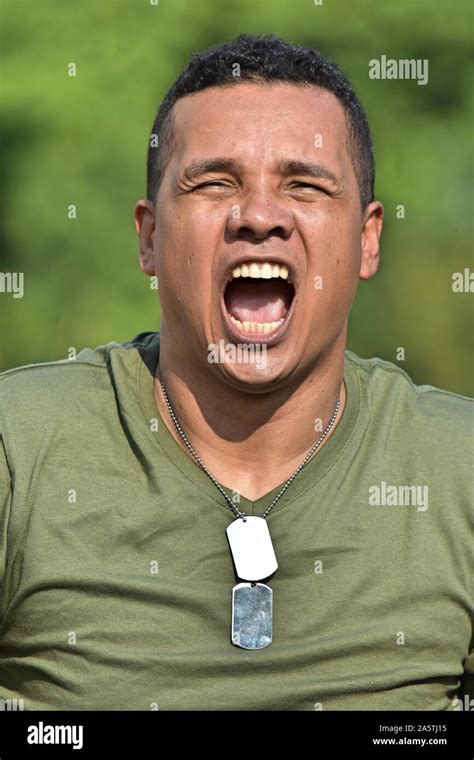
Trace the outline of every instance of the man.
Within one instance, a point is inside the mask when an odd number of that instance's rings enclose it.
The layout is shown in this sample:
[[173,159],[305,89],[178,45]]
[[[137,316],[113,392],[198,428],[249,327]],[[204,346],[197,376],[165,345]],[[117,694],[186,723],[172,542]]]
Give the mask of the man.
[[347,320],[359,281],[377,273],[383,206],[373,199],[374,168],[370,134],[364,112],[344,74],[317,53],[273,37],[244,36],[193,58],[166,95],[153,126],[148,159],[148,197],[134,209],[143,272],[157,279],[162,309],[161,334],[143,333],[130,342],[83,350],[75,360],[29,366],[4,373],[1,379],[1,528],[0,689],[2,698],[23,700],[25,709],[240,710],[458,710],[472,691],[472,514],[469,506],[470,400],[429,386],[416,387],[401,369],[381,359],[365,360],[346,350]]

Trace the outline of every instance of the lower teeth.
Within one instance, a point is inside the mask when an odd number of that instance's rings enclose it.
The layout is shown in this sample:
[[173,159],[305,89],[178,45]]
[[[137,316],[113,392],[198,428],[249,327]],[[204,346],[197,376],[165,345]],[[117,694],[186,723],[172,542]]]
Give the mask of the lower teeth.
[[284,317],[279,320],[270,323],[266,323],[248,322],[246,321],[242,322],[231,315],[229,315],[232,322],[239,328],[246,332],[251,333],[258,333],[263,334],[272,332],[279,326],[283,323]]

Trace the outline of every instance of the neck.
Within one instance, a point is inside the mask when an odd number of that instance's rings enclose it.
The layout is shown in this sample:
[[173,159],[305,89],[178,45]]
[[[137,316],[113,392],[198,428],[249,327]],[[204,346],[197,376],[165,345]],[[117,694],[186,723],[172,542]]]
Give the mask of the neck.
[[160,336],[160,357],[155,384],[155,399],[162,417],[170,432],[184,451],[191,456],[173,424],[164,399],[159,379],[163,379],[168,396],[179,423],[187,438],[213,476],[223,485],[254,501],[288,479],[299,465],[325,429],[333,414],[338,398],[341,405],[336,420],[320,448],[328,441],[343,413],[345,402],[345,388],[343,380],[345,335],[341,336],[340,346],[334,346],[300,382],[287,385],[267,393],[250,393],[236,389],[218,377],[214,377],[209,367],[191,366],[187,363],[174,356],[171,348],[173,344],[163,330]]

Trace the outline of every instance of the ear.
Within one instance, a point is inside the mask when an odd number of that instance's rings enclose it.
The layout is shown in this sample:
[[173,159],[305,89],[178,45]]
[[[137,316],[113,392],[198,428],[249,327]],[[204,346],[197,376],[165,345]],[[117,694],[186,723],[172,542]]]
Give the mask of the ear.
[[383,226],[384,207],[379,201],[372,201],[366,208],[363,215],[361,234],[361,261],[359,277],[365,280],[369,279],[375,275],[378,269],[379,263],[379,244]]
[[148,200],[140,200],[135,204],[134,217],[135,227],[139,241],[139,264],[141,269],[146,275],[151,276],[155,275],[155,270],[153,254],[155,225],[155,208],[152,202]]

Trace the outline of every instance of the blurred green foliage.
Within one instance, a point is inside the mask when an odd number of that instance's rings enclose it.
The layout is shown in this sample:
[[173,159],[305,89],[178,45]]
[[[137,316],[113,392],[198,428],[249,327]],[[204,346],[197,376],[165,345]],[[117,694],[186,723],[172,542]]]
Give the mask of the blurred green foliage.
[[[67,357],[68,347],[94,346],[113,340],[124,341],[140,331],[159,329],[159,305],[146,277],[138,270],[136,240],[132,220],[134,202],[145,194],[145,159],[148,137],[158,104],[192,53],[246,32],[279,34],[288,40],[312,46],[338,63],[347,73],[366,108],[373,133],[377,163],[377,196],[386,206],[381,269],[374,280],[362,284],[352,313],[349,347],[361,355],[396,360],[396,347],[405,347],[404,367],[417,383],[428,383],[473,396],[472,329],[472,294],[452,292],[452,275],[472,267],[472,195],[469,183],[469,161],[472,156],[472,98],[471,73],[472,3],[468,0],[446,3],[411,0],[324,0],[321,6],[310,0],[161,0],[154,6],[147,0],[0,0],[1,50],[0,271],[25,272],[24,299],[0,292],[0,370],[26,363]],[[429,59],[429,84],[423,87],[411,80],[370,80],[367,61],[381,57]],[[68,204],[77,205],[78,219],[68,220]],[[397,204],[405,205],[406,219],[396,219]],[[74,61],[78,76],[67,76],[67,65]]]

